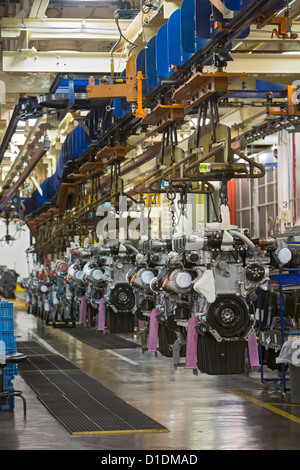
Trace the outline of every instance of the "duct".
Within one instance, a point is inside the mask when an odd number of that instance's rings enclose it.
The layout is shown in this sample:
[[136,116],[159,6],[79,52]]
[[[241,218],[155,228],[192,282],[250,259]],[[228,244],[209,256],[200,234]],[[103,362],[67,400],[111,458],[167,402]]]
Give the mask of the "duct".
[[237,237],[249,246],[247,247],[252,254],[255,250],[256,249],[254,244],[253,243],[247,236],[242,233],[238,231],[232,230],[230,230],[230,234]]

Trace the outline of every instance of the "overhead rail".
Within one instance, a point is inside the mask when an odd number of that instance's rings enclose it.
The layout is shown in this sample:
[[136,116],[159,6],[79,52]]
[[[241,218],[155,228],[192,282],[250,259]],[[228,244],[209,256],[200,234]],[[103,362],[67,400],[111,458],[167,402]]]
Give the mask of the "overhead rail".
[[[229,19],[224,17],[212,1],[206,0],[199,2],[191,0],[184,0],[180,8],[171,15],[168,21],[137,55],[131,57],[129,62],[133,64],[134,74],[127,74],[126,70],[119,76],[120,84],[115,81],[103,83],[96,79],[89,83],[86,90],[89,101],[112,98],[111,112],[106,112],[106,119],[102,121],[102,128],[100,132],[94,133],[92,145],[84,153],[84,158],[88,159],[95,158],[97,148],[111,146],[111,142],[126,142],[127,138],[139,127],[147,115],[159,104],[164,105],[173,102],[173,92],[184,84],[196,73],[202,73],[204,65],[210,65],[222,74],[223,68],[232,60],[231,53],[231,45],[234,40],[246,38],[250,31],[250,26],[260,18],[265,18],[266,23],[271,20],[284,5],[284,0],[241,0],[225,2],[226,8],[231,9],[231,15]],[[134,96],[127,100],[128,94],[134,90]],[[138,82],[138,72],[140,72],[140,82]],[[134,84],[129,91],[129,83]],[[126,92],[118,91],[126,88]]]

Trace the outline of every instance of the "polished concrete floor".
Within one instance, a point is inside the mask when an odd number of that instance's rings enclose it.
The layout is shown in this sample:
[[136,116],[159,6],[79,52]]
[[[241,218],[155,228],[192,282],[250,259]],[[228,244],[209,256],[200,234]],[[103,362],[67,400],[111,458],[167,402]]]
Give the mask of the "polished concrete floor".
[[272,387],[266,391],[260,381],[260,371],[256,370],[243,375],[215,376],[200,373],[196,376],[189,370],[182,368],[174,370],[171,359],[136,349],[126,349],[110,351],[94,349],[72,337],[60,329],[55,329],[23,310],[15,310],[15,334],[18,341],[36,340],[64,356],[77,365],[85,372],[99,381],[129,403],[168,428],[169,433],[156,433],[77,436],[72,436],[47,410],[37,398],[35,394],[19,374],[14,381],[14,388],[23,390],[26,398],[28,411],[26,421],[23,416],[22,401],[17,398],[14,412],[0,411],[0,450],[158,450],[281,450],[300,449],[300,405],[291,404],[288,394],[283,394]]

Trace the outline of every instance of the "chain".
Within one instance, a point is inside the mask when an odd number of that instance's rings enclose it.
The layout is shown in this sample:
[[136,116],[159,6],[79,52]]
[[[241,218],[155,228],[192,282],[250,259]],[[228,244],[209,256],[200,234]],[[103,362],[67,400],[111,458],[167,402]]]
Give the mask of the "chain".
[[227,180],[224,174],[222,176],[222,180],[221,187],[219,191],[220,199],[222,205],[228,205],[228,191]]
[[175,232],[176,224],[176,220],[175,213],[176,215],[175,204],[174,202],[176,198],[176,193],[175,189],[170,186],[169,187],[166,192],[167,198],[170,202],[171,224],[172,222],[172,231],[173,235]]
[[183,216],[187,218],[187,203],[188,191],[190,187],[191,183],[192,182],[189,182],[185,190],[186,191],[181,191],[180,196],[180,198],[178,202],[178,206],[181,212],[180,218],[182,216]]

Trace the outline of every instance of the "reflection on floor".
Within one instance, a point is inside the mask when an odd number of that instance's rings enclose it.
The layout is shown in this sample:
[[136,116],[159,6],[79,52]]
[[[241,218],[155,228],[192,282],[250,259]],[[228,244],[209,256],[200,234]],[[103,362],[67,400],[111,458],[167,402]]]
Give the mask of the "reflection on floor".
[[[22,305],[15,308],[15,334],[18,341],[37,341],[51,350],[62,355],[76,365],[83,371],[117,394],[121,398],[167,428],[171,432],[165,433],[149,433],[78,436],[72,436],[47,410],[37,398],[34,392],[18,374],[14,381],[14,387],[23,391],[27,401],[27,418],[24,422],[22,404],[16,400],[14,413],[6,411],[0,413],[0,449],[29,450],[205,450],[275,450],[300,449],[300,407],[289,403],[289,396],[273,389],[265,390],[260,383],[260,371],[257,370],[248,374],[224,376],[211,376],[200,373],[196,375],[183,367],[175,370],[171,359],[147,352],[143,353],[140,348],[113,350],[97,350],[81,342],[62,331],[45,325],[41,320],[19,309]],[[129,339],[139,341],[135,335],[124,335]]]

